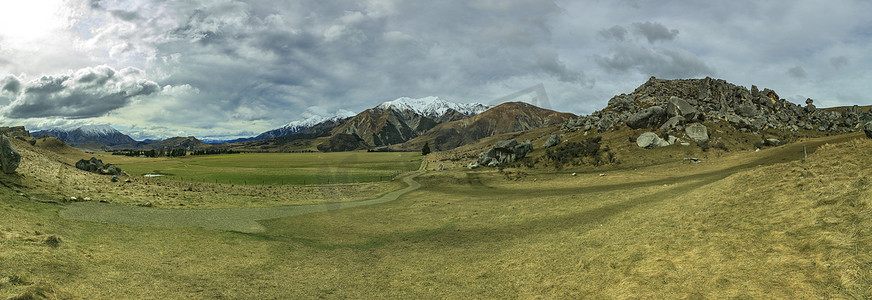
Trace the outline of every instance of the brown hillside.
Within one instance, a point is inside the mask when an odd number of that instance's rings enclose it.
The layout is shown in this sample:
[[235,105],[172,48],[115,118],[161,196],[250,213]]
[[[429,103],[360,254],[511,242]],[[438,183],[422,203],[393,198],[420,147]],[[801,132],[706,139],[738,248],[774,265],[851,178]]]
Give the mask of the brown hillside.
[[394,148],[402,150],[416,150],[421,148],[424,143],[429,143],[430,147],[438,151],[452,149],[467,144],[475,142],[483,138],[506,133],[530,130],[563,123],[576,116],[570,113],[563,113],[537,107],[533,105],[521,102],[508,102],[497,106],[471,118],[445,123],[438,125],[423,135]]
[[175,137],[156,142],[144,146],[141,148],[152,149],[184,149],[189,151],[206,149],[211,147],[211,145],[205,143],[192,136],[187,137]]

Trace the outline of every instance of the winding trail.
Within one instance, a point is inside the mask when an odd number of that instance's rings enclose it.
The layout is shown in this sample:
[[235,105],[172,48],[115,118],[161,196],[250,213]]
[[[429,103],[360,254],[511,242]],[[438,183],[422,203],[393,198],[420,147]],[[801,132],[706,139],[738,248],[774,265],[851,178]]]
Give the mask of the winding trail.
[[401,196],[422,186],[413,179],[425,172],[420,171],[405,176],[400,179],[409,186],[405,188],[388,193],[378,198],[358,201],[308,205],[248,208],[212,209],[196,210],[162,209],[89,202],[74,202],[58,212],[60,216],[67,219],[137,226],[166,227],[200,227],[208,229],[253,233],[262,232],[267,229],[256,221],[311,213],[322,212],[384,203],[396,200]]

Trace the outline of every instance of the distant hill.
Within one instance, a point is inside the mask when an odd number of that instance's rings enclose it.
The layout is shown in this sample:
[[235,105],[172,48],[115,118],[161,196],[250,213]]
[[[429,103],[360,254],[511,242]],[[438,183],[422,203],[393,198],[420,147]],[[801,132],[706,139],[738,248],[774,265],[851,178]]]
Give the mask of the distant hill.
[[422,135],[394,148],[404,150],[418,150],[426,142],[435,150],[446,150],[477,141],[483,138],[505,133],[530,130],[558,124],[562,124],[575,117],[575,114],[557,112],[552,110],[545,109],[523,102],[508,102],[497,106],[470,118],[458,120],[437,125]]
[[140,147],[140,149],[148,149],[146,150],[155,149],[183,149],[188,151],[201,150],[213,147],[211,145],[207,144],[199,140],[193,136],[187,137],[175,137],[166,139],[148,144]]
[[75,147],[87,145],[91,148],[95,147],[108,146],[110,147],[119,146],[134,148],[142,144],[108,125],[88,125],[71,129],[55,128],[47,130],[33,132],[32,136],[39,137],[45,136],[58,138],[71,146]]

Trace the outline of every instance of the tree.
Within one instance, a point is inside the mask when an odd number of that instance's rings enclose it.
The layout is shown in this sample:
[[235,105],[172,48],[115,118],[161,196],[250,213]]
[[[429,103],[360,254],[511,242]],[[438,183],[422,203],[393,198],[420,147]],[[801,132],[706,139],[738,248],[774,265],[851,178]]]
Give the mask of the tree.
[[427,155],[430,153],[431,153],[431,148],[430,150],[429,144],[430,143],[426,142],[425,143],[421,150],[422,155],[426,156]]

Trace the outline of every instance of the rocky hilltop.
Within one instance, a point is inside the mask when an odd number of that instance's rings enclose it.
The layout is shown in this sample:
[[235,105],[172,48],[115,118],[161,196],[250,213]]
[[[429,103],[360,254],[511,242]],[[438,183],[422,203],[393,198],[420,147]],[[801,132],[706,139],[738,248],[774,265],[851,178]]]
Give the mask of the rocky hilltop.
[[571,120],[564,125],[565,130],[577,130],[583,127],[584,131],[595,129],[601,132],[619,128],[625,125],[634,129],[648,128],[666,134],[684,130],[687,124],[719,121],[728,122],[732,128],[742,132],[759,133],[770,129],[788,132],[805,131],[850,132],[861,130],[861,126],[872,119],[872,113],[864,112],[856,106],[839,111],[816,109],[812,99],[807,99],[804,106],[781,99],[775,91],[768,89],[759,90],[757,86],[752,86],[750,90],[745,87],[732,84],[723,80],[710,78],[665,80],[652,77],[632,93],[617,95],[609,100],[607,107],[588,116],[584,116]]

